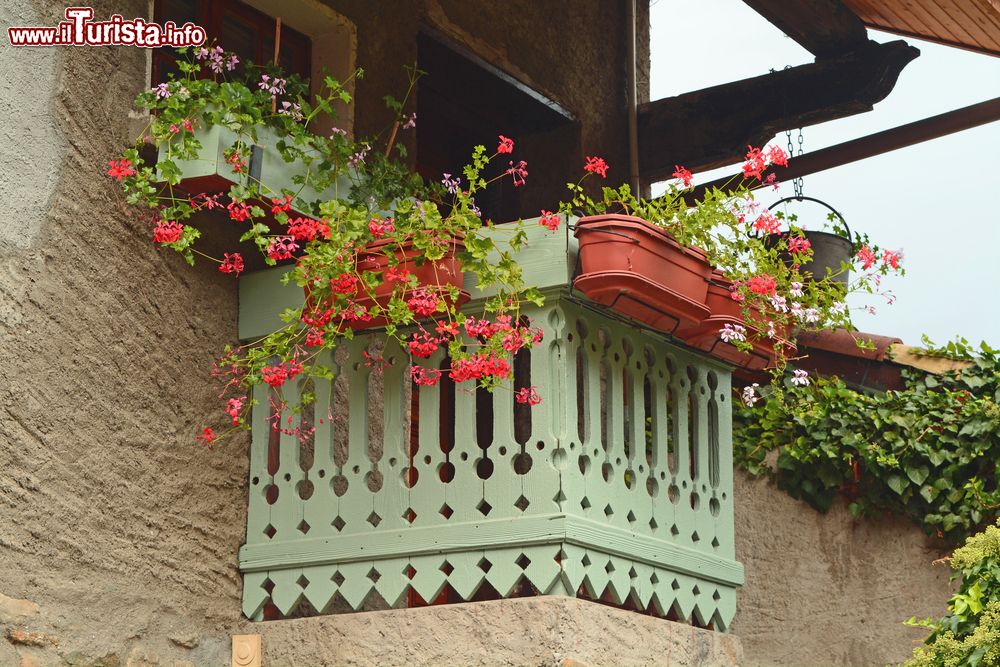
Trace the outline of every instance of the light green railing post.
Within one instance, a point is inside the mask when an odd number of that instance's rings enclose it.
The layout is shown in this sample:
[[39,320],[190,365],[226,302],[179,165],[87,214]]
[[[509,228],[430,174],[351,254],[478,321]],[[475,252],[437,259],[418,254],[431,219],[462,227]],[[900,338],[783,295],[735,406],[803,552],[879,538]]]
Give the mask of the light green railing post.
[[[362,351],[384,343],[378,332],[361,334],[336,351],[336,382],[316,381],[311,466],[303,465],[303,442],[269,430],[270,406],[264,389],[254,410],[247,542],[240,553],[246,615],[258,619],[269,600],[284,614],[293,613],[306,600],[317,613],[358,609],[378,598],[391,607],[405,603],[408,590],[431,602],[449,585],[459,599],[470,600],[485,583],[505,597],[522,591],[526,584],[539,594],[585,595],[727,630],[735,612],[735,590],[743,581],[743,567],[735,561],[729,368],[594,306],[569,289],[575,258],[573,238],[537,228],[521,258],[527,280],[548,294],[546,305],[526,312],[546,331],[544,341],[530,352],[529,375],[516,381],[537,386],[544,400],[525,415],[507,389],[487,394],[462,386],[416,387],[409,382],[409,358],[397,344],[384,345],[385,371],[377,374],[363,362]],[[277,271],[251,276],[241,284],[241,338],[251,339],[278,325],[277,312],[302,301],[299,289],[277,287]]]

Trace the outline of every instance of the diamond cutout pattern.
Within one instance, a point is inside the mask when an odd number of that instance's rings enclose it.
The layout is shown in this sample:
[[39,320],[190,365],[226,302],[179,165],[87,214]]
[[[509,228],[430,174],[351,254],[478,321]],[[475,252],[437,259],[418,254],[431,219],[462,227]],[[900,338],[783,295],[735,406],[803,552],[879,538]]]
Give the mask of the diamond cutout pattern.
[[[245,572],[244,612],[257,619],[269,600],[285,615],[359,610],[373,591],[394,607],[406,604],[408,590],[432,604],[447,587],[449,601],[472,600],[485,584],[489,596],[517,596],[529,590],[603,597],[607,602],[663,617],[709,619],[716,630],[727,631],[735,604],[733,587],[721,580],[712,582],[666,560],[634,560],[624,551],[609,552],[607,541],[626,533],[656,549],[668,542],[709,559],[732,560],[731,506],[711,514],[709,506],[689,508],[676,498],[708,492],[706,480],[692,479],[687,466],[663,456],[631,469],[619,442],[604,449],[598,434],[575,434],[569,449],[586,458],[585,465],[568,464],[566,457],[521,470],[513,459],[517,452],[544,451],[542,428],[522,442],[509,426],[510,411],[493,411],[490,443],[478,442],[474,432],[455,439],[444,455],[451,468],[447,474],[415,474],[431,470],[441,442],[424,442],[428,429],[413,429],[415,422],[384,424],[381,436],[403,444],[403,450],[388,450],[383,463],[375,462],[380,478],[362,480],[366,442],[353,437],[348,461],[317,465],[315,490],[311,498],[285,498],[270,507],[251,495],[251,511],[266,512],[252,517],[257,543],[272,549],[278,532],[291,548],[321,539],[343,544],[347,533],[360,552],[322,565],[273,564],[268,571]],[[645,415],[654,422],[652,433],[670,433],[657,420],[676,413],[676,398],[714,396],[717,403],[708,421],[727,419],[729,404],[718,399],[721,386],[729,386],[725,370],[707,368],[691,352],[643,340],[638,346],[628,327],[610,321],[583,329],[571,326],[569,372],[584,384],[583,396],[597,396],[621,415],[623,396],[604,391],[605,363],[630,373],[635,366],[654,392],[671,403]],[[529,508],[536,515],[563,511],[595,531],[574,542],[543,544],[517,540],[531,529]],[[466,523],[510,525],[512,542],[466,547],[452,543],[452,531],[464,531]],[[348,385],[367,372],[362,355],[373,338],[367,334],[346,342],[336,364]],[[429,391],[420,397],[420,414],[453,415],[474,406],[463,396],[447,407],[451,392]],[[411,553],[405,529],[416,526],[417,508],[429,538],[449,545],[446,551]],[[265,472],[262,457],[252,460],[251,489],[301,473],[296,467]],[[401,537],[393,549],[365,557],[383,522]],[[568,386],[551,380],[568,369],[548,363],[549,349],[540,350],[545,362],[533,365],[548,387]],[[340,420],[347,407],[332,390],[315,408]],[[698,429],[691,448],[714,459],[713,444],[701,440],[713,427]],[[573,432],[575,396],[569,394],[558,418]],[[578,314],[570,303],[563,314],[572,319],[601,318],[599,313]],[[625,391],[625,414],[641,417],[642,406],[634,405]],[[733,491],[725,480],[712,493],[720,496]],[[478,450],[477,445],[490,447],[490,458]],[[313,528],[303,517],[308,513],[318,525]],[[667,560],[672,550],[659,549]]]

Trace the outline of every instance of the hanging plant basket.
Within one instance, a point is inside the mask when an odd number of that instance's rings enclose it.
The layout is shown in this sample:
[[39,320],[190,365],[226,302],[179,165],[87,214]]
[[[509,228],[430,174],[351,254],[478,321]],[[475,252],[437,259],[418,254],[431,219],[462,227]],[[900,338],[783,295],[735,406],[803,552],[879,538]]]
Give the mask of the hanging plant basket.
[[[849,283],[851,261],[856,251],[850,230],[845,219],[836,209],[819,199],[800,195],[781,199],[767,208],[772,209],[780,204],[795,201],[811,201],[826,207],[840,222],[847,236],[836,233],[821,231],[803,231],[803,235],[810,243],[812,250],[812,257],[801,265],[802,273],[814,280],[820,280],[828,276],[834,282],[846,285]],[[765,240],[765,244],[774,248],[786,234],[770,234]],[[782,251],[782,260],[791,265],[794,261],[792,255],[786,251]]]
[[[689,345],[735,365],[753,370],[762,370],[773,364],[776,359],[775,342],[784,347],[785,357],[794,354],[795,346],[789,342],[787,330],[779,331],[777,341],[763,336],[761,332],[745,323],[740,304],[732,299],[731,292],[733,283],[716,270],[712,275],[708,285],[706,303],[712,314],[695,326],[677,331],[677,335]],[[748,332],[748,340],[753,347],[748,353],[723,340],[720,333],[727,324],[734,326],[744,326]],[[753,313],[756,319],[761,319],[760,313]]]
[[579,273],[572,286],[593,301],[666,333],[673,333],[682,328],[696,325],[710,314],[706,304],[709,277],[712,270],[704,254],[696,249],[683,247],[668,234],[644,220],[631,216],[609,214],[582,218],[576,225],[575,234],[579,241]]
[[[462,248],[461,241],[452,241],[446,253],[441,259],[419,262],[424,255],[423,251],[415,247],[411,239],[389,250],[394,241],[385,240],[369,244],[358,255],[358,272],[370,272],[379,274],[383,281],[369,294],[359,286],[349,297],[358,306],[369,312],[376,306],[387,309],[394,291],[401,281],[391,277],[387,279],[387,272],[393,265],[398,273],[408,272],[417,278],[417,287],[407,290],[408,294],[421,287],[440,295],[443,300],[450,301],[450,288],[459,289],[459,295],[454,306],[460,307],[470,299],[470,294],[462,289],[464,275],[458,255]],[[353,330],[359,330],[384,327],[390,322],[385,314],[365,319],[345,319],[345,325]],[[306,288],[306,311],[315,310],[317,306],[312,290]],[[390,263],[390,251],[395,260]]]

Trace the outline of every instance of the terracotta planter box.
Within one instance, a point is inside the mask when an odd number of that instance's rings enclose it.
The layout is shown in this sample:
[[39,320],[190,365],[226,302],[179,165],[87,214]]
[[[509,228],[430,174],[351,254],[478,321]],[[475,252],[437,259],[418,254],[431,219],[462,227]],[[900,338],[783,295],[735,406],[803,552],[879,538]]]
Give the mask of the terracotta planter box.
[[[760,332],[744,323],[740,304],[731,298],[732,283],[717,272],[713,272],[708,287],[706,301],[711,315],[693,327],[680,330],[677,335],[689,345],[735,365],[753,370],[762,370],[774,362],[775,356],[773,343],[769,339],[757,337]],[[743,326],[747,329],[753,349],[749,352],[743,352],[733,345],[722,340],[720,332],[726,324]],[[790,351],[795,349],[786,341],[787,331],[778,339]]]
[[[189,194],[226,192],[234,184],[246,185],[254,181],[261,183],[276,194],[283,189],[299,192],[302,199],[312,201],[347,197],[351,186],[349,179],[343,177],[334,185],[320,192],[307,185],[303,187],[291,179],[296,174],[305,174],[305,166],[300,158],[286,163],[277,148],[277,143],[283,138],[267,126],[257,128],[257,141],[243,158],[248,162],[246,171],[237,174],[226,161],[224,153],[237,139],[236,133],[222,126],[216,125],[207,129],[197,128],[194,134],[202,146],[197,157],[189,160],[174,159],[182,174],[181,183],[176,187]],[[167,158],[167,147],[161,147],[158,156],[159,161]],[[314,163],[313,170],[318,169]]]
[[680,329],[694,326],[710,315],[706,302],[708,283],[712,270],[702,252],[679,245],[671,236],[642,219],[623,215],[610,214],[583,218],[577,223],[575,234],[579,241],[579,258],[580,272],[572,286],[592,300],[624,315],[664,332],[673,333]]
[[[407,270],[416,277],[420,286],[433,287],[455,287],[461,290],[464,276],[457,254],[462,248],[456,241],[446,255],[437,261],[426,261],[419,265],[417,260],[422,257],[422,252],[408,243],[396,248],[395,255],[398,260],[396,267],[399,271]],[[383,253],[390,241],[380,241],[368,245],[358,256],[358,270],[382,273],[389,268],[389,258]],[[374,289],[374,295],[360,298],[355,293],[356,303],[370,310],[375,304],[387,308],[397,281],[384,281]],[[385,316],[379,316],[366,321],[347,321],[346,325],[353,330],[359,330],[383,327],[389,322]],[[457,306],[461,306],[470,299],[468,292],[460,291]],[[311,303],[312,297],[307,288],[306,293],[307,304]]]

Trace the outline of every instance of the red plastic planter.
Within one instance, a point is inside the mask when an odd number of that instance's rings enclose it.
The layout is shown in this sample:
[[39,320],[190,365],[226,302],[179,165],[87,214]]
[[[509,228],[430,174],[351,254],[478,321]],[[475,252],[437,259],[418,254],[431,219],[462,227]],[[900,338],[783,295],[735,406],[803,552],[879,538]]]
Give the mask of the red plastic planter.
[[[456,306],[461,306],[470,299],[469,292],[461,291],[464,275],[457,254],[461,248],[460,242],[454,242],[441,260],[418,262],[423,256],[423,252],[412,245],[412,241],[407,241],[393,249],[397,262],[396,267],[400,272],[406,270],[416,277],[419,286],[439,288],[453,286],[460,290]],[[358,272],[368,271],[383,274],[383,282],[375,288],[373,294],[358,298],[359,291],[355,293],[356,303],[370,310],[376,304],[386,309],[398,281],[384,280],[384,273],[390,266],[386,250],[392,241],[378,241],[367,245],[365,249],[358,254]],[[382,327],[389,323],[386,316],[378,316],[366,321],[346,321],[345,325],[354,330]],[[307,291],[307,304],[311,297]]]
[[[712,275],[708,287],[706,301],[711,315],[695,326],[679,330],[677,335],[689,345],[735,365],[753,370],[762,370],[774,362],[775,358],[774,343],[769,339],[760,337],[760,332],[744,323],[740,304],[732,299],[731,294],[732,283],[716,271]],[[722,340],[719,333],[727,324],[744,326],[748,330],[750,342],[753,347],[750,352],[743,352],[733,345]],[[782,336],[779,341],[789,350],[795,350]]]
[[582,218],[576,225],[575,234],[579,240],[580,273],[572,286],[594,301],[631,318],[668,333],[696,325],[711,314],[706,305],[708,279],[712,270],[701,250],[682,247],[668,234],[642,219],[626,215],[608,214]]

